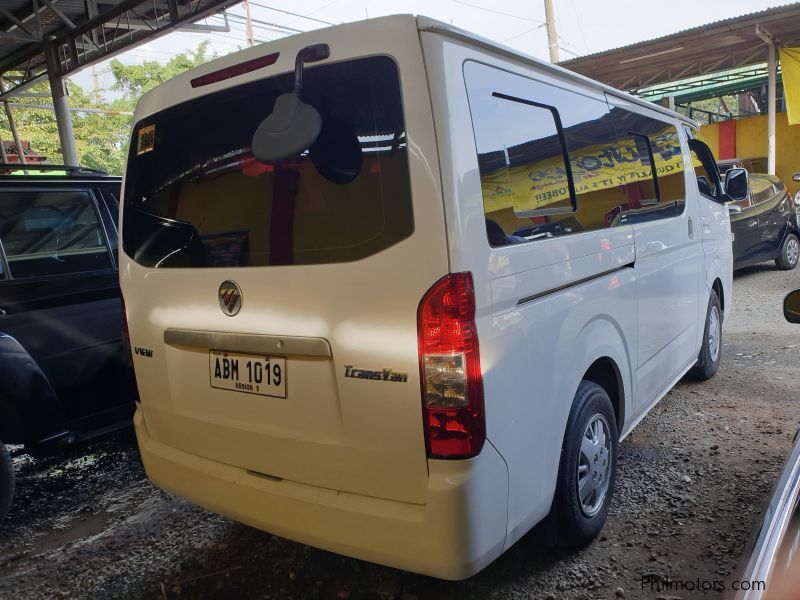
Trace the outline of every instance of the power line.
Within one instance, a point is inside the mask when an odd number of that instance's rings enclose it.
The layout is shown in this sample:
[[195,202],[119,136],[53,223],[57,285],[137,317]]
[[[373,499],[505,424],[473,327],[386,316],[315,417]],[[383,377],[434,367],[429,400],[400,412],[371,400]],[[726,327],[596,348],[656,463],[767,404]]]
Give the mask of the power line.
[[573,12],[575,14],[575,18],[578,25],[579,30],[584,46],[584,52],[587,53],[589,52],[588,45],[585,37],[583,28],[577,11],[575,5],[574,0],[570,0]]
[[335,25],[335,23],[319,19],[305,15],[285,10],[279,9],[261,4],[254,2],[251,0],[250,3],[253,6],[293,16],[327,25]]
[[520,37],[524,35],[535,31],[541,28],[544,25],[538,25],[538,26],[528,29],[522,32],[502,40],[501,39],[501,43],[506,43],[512,40]]
[[[284,31],[288,31],[294,33],[303,33],[306,31],[281,25],[274,23],[260,20],[256,19],[250,19],[254,24],[258,24],[263,27],[270,28],[277,28],[276,30],[279,32]],[[240,22],[246,22],[246,18],[238,15],[230,14],[229,18],[236,20]]]
[[467,2],[463,0],[452,0],[453,2],[470,7],[475,9],[480,10],[491,13],[505,16],[513,18],[532,22],[537,23],[542,25],[546,25],[546,22],[540,20],[495,10],[491,9],[478,5]]
[[[307,13],[306,17],[307,16],[317,13],[325,9],[338,2],[340,1],[338,0],[330,0],[332,1],[328,2],[322,6]],[[293,21],[292,20],[289,24],[297,22],[297,20]]]

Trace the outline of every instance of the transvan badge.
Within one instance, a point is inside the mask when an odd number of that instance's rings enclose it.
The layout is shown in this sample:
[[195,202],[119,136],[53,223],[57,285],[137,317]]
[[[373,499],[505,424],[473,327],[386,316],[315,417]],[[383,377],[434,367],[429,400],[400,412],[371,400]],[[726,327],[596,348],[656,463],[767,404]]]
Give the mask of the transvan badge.
[[381,370],[371,370],[355,368],[351,365],[345,365],[345,377],[350,378],[366,379],[383,381],[404,382],[408,382],[408,373],[396,371],[390,368],[385,368]]
[[238,284],[231,280],[227,280],[221,283],[218,292],[218,300],[221,310],[228,316],[235,316],[240,311],[242,304],[242,295]]

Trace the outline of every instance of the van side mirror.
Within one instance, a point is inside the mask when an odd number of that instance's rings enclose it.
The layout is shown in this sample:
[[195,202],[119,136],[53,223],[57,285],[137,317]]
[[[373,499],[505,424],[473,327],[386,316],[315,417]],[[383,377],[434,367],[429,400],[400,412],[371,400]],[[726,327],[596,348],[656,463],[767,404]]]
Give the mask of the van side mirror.
[[800,172],[796,173],[794,173],[792,178],[793,178],[794,181],[800,181]]
[[725,193],[728,199],[734,201],[741,201],[746,199],[749,194],[749,183],[748,174],[746,170],[742,168],[730,168],[725,175]]
[[783,306],[784,310],[784,315],[787,321],[791,323],[800,323],[800,289],[789,293],[785,298]]

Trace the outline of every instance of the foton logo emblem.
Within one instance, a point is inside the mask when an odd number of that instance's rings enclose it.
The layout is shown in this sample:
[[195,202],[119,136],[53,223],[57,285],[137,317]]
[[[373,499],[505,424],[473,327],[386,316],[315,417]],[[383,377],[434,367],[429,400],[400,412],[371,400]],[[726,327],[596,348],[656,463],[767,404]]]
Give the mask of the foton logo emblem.
[[220,286],[218,292],[218,300],[221,310],[228,316],[235,316],[240,311],[242,304],[242,294],[238,284],[231,280],[225,280]]
[[149,358],[153,358],[153,350],[151,349],[140,347],[135,347],[134,350],[135,354],[141,356]]
[[380,370],[373,370],[359,369],[355,368],[351,365],[345,365],[345,377],[383,381],[402,382],[407,382],[408,378],[408,373],[395,371],[393,369],[387,368]]

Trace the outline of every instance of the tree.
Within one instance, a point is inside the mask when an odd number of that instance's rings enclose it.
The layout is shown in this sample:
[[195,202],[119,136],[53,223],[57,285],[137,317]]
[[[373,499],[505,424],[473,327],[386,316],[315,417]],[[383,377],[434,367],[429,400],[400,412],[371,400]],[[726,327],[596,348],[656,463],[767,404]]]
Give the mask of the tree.
[[142,94],[187,70],[202,64],[217,57],[216,53],[208,54],[209,41],[202,41],[195,50],[177,55],[164,64],[154,61],[145,61],[141,64],[133,65],[126,65],[115,59],[111,61],[111,70],[115,80],[113,89],[123,92],[125,98],[134,103]]

